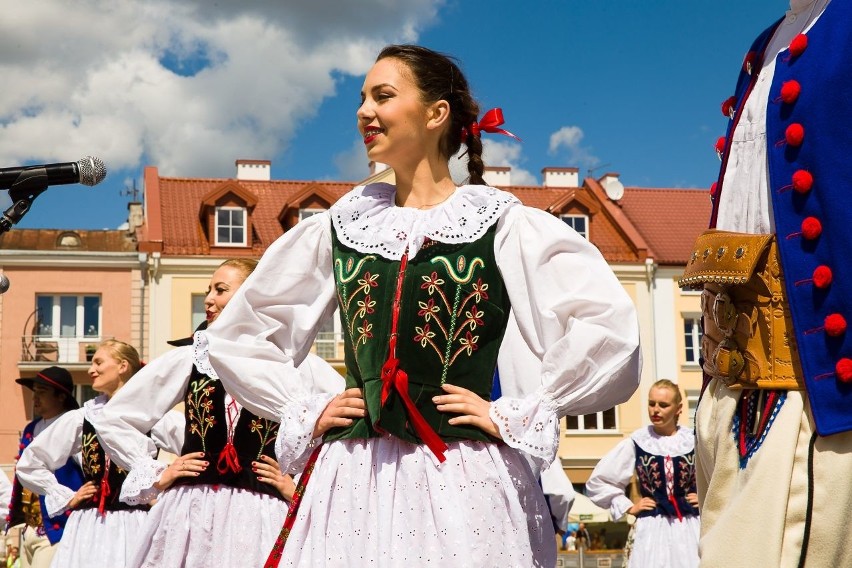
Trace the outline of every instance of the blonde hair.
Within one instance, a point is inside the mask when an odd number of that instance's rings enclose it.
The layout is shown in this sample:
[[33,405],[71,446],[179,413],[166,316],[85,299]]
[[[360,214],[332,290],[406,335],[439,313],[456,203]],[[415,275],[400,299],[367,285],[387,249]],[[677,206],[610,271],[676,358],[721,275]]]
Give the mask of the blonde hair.
[[98,347],[99,349],[103,348],[107,350],[112,358],[118,361],[127,361],[130,371],[128,378],[138,372],[142,365],[138,351],[134,347],[127,343],[114,339],[108,339],[101,342]]
[[674,402],[677,406],[682,404],[682,397],[681,392],[679,388],[675,383],[670,380],[666,379],[661,379],[652,384],[652,388],[668,388],[674,392]]
[[234,258],[228,259],[221,263],[218,268],[229,266],[238,270],[242,275],[244,281],[251,274],[258,264],[258,260],[251,258],[240,257],[242,258]]

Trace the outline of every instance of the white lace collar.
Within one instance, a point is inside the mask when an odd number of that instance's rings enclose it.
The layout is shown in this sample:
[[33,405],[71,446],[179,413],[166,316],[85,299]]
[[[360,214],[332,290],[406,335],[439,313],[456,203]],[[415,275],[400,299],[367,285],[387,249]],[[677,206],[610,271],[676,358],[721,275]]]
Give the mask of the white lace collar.
[[487,186],[466,185],[458,188],[450,198],[439,206],[425,210],[394,206],[396,187],[385,183],[375,183],[355,188],[335,203],[330,210],[331,218],[338,238],[343,244],[360,252],[377,254],[389,260],[399,260],[407,249],[409,258],[414,258],[427,238],[445,243],[464,243],[476,241],[499,219],[506,209],[521,202],[512,194]]
[[631,435],[631,439],[635,442],[645,451],[655,455],[666,455],[675,456],[689,454],[694,448],[694,431],[687,427],[679,426],[675,434],[668,436],[661,436],[654,431],[653,426],[647,426],[636,431]]
[[97,418],[105,406],[109,399],[105,394],[99,394],[96,398],[86,401],[83,406],[84,416],[88,421],[93,423]]

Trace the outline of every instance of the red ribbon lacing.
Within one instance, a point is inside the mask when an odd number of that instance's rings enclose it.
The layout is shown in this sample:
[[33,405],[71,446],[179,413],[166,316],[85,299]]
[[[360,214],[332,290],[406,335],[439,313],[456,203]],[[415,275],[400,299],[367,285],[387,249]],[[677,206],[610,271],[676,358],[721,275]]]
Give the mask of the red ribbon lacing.
[[218,472],[223,475],[230,471],[238,473],[242,470],[236,450],[233,444],[233,440],[236,423],[239,413],[236,401],[232,399],[227,406],[226,411],[226,415],[228,431],[226,444],[218,456],[217,467]]
[[408,257],[406,252],[403,256],[400,265],[392,311],[392,325],[389,346],[389,356],[382,368],[381,379],[383,383],[381,397],[381,405],[384,406],[393,388],[396,390],[405,405],[409,420],[417,434],[441,463],[445,461],[444,452],[449,448],[427,422],[409,396],[408,385],[408,376],[406,372],[399,368],[399,361],[396,357],[397,334],[402,286],[407,265]]
[[98,512],[101,516],[105,515],[106,500],[112,492],[109,483],[109,477],[110,459],[108,455],[105,455],[104,475],[101,481],[99,491]]
[[674,469],[673,462],[670,456],[666,455],[664,459],[664,467],[666,479],[666,488],[669,502],[673,505],[676,515],[679,521],[683,521],[683,516],[680,510],[676,499],[674,495]]
[[479,137],[482,132],[505,135],[521,141],[519,137],[508,131],[498,127],[504,123],[503,113],[501,108],[492,108],[484,114],[482,118],[479,122],[475,121],[468,126],[462,128],[462,141],[466,140],[469,135]]

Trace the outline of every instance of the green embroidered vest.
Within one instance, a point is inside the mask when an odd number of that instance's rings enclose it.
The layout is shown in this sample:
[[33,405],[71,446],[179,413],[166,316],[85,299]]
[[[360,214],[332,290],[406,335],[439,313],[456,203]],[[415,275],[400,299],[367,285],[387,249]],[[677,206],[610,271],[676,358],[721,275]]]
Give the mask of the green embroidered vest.
[[[428,240],[414,259],[409,259],[402,286],[396,355],[409,378],[409,395],[423,417],[444,441],[473,440],[494,441],[477,427],[447,424],[455,414],[438,412],[431,397],[444,393],[440,385],[447,383],[466,388],[489,401],[498,352],[508,321],[510,303],[494,257],[494,239],[496,228],[494,224],[481,238],[471,243],[449,244]],[[409,422],[403,401],[394,389],[385,404],[381,404],[382,383],[380,370],[388,357],[394,299],[400,264],[377,255],[358,252],[342,244],[333,229],[333,263],[345,346],[346,388],[361,388],[366,402],[368,417],[354,421],[350,427],[332,429],[326,435],[327,440],[375,437],[385,432],[412,443],[423,443]]]

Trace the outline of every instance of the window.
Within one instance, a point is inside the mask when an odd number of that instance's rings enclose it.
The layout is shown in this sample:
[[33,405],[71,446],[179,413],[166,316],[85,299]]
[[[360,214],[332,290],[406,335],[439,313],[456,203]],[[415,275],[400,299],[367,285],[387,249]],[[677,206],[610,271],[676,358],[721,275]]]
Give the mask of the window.
[[696,413],[700,395],[700,390],[696,389],[686,389],[686,403],[688,419],[689,420],[688,427],[695,429],[695,415]]
[[588,216],[584,215],[562,215],[561,218],[564,222],[575,230],[579,234],[588,240]]
[[246,246],[246,209],[237,207],[216,207],[216,245],[225,246]]
[[334,316],[324,321],[316,337],[315,343],[316,347],[316,354],[325,359],[333,359],[342,358],[337,356],[337,344],[339,336],[335,329],[339,319],[336,311]]
[[566,428],[571,431],[598,431],[617,430],[616,407],[598,413],[576,416],[566,415]]
[[319,209],[308,208],[304,209],[299,209],[299,221],[303,220],[311,216],[321,213],[325,211],[324,209]]
[[702,334],[700,317],[684,317],[684,334],[685,356],[685,362],[689,364],[698,364],[699,362]]
[[91,385],[75,385],[74,390],[75,398],[81,407],[87,401],[96,398],[100,394],[93,389]]
[[193,333],[202,322],[206,320],[206,308],[204,301],[206,295],[202,294],[192,294],[191,299],[191,322]]
[[37,330],[37,335],[51,337],[100,337],[101,301],[100,296],[38,295],[36,299],[36,306],[38,311]]

